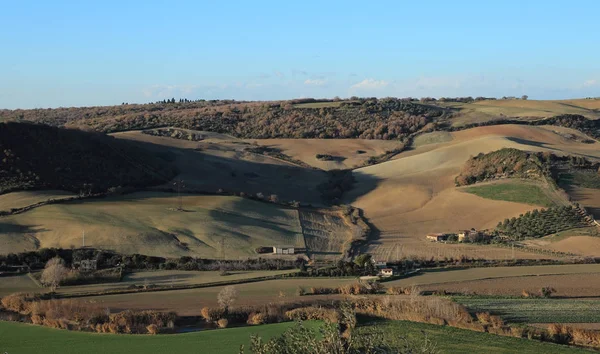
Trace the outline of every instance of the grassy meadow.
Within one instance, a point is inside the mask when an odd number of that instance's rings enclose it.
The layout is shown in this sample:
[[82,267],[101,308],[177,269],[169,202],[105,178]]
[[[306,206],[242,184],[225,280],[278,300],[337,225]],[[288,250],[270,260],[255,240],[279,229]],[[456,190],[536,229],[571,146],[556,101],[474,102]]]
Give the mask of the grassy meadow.
[[[121,335],[74,332],[11,322],[0,322],[0,351],[15,354],[28,353],[58,354],[83,353],[89,354],[102,353],[125,353],[129,354],[148,353],[237,353],[241,345],[248,349],[250,336],[255,333],[265,339],[282,334],[287,329],[295,325],[293,322],[256,326],[204,331],[184,334],[151,336],[147,335]],[[517,351],[522,354],[537,353],[582,353],[587,351],[581,349],[541,342],[502,336],[442,326],[404,321],[381,321],[357,327],[357,333],[367,334],[375,332],[382,333],[385,338],[396,345],[403,345],[403,337],[417,343],[422,342],[425,334],[435,344],[440,353],[464,353],[468,351],[479,353],[513,353]],[[305,322],[306,327],[317,328],[319,322]]]
[[523,183],[516,181],[510,181],[512,182],[500,183],[493,183],[473,186],[464,188],[464,191],[487,199],[498,200],[548,207],[555,206],[556,202],[549,196],[549,192],[544,188],[534,184],[528,183]]
[[380,321],[367,326],[358,327],[358,333],[369,333],[375,331],[383,334],[389,341],[401,344],[405,339],[418,343],[424,341],[424,335],[435,344],[440,353],[449,354],[478,353],[513,353],[517,352],[521,354],[554,353],[585,353],[587,350],[519,338],[507,337],[444,326],[404,321]]
[[597,309],[600,308],[600,299],[553,299],[537,298],[533,299],[527,298],[522,299],[516,298],[488,298],[466,297],[454,297],[454,300],[463,305],[473,312],[488,312],[499,315],[506,321],[517,323],[600,323],[600,314]]
[[[268,338],[279,335],[295,324],[291,322],[274,324],[269,324],[253,327],[244,327],[219,330],[212,330],[181,334],[152,336],[148,335],[122,335],[76,332],[12,322],[0,322],[0,352],[14,354],[66,354],[125,353],[129,354],[144,353],[238,353],[241,345],[249,348],[251,334],[257,334],[264,338]],[[306,325],[314,328],[320,324],[317,322],[308,322]]]

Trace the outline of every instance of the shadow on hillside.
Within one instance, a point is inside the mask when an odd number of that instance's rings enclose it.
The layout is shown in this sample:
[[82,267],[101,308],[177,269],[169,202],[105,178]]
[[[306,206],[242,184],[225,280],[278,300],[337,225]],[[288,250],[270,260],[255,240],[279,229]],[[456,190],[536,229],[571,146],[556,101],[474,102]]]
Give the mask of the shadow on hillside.
[[[202,151],[166,146],[148,142],[130,141],[130,143],[156,153],[170,152],[176,157],[174,162],[179,170],[179,178],[184,180],[185,190],[191,191],[215,193],[220,189],[226,192],[246,193],[254,195],[261,193],[266,196],[276,194],[280,200],[289,201],[297,201],[309,204],[320,204],[320,194],[317,189],[317,185],[326,181],[328,177],[325,171],[282,163],[278,163],[267,158],[258,157],[266,162],[260,162],[248,160],[243,152],[224,149],[220,152]],[[173,188],[172,181],[161,186],[165,188]],[[231,156],[220,156],[218,154]]]
[[506,137],[507,140],[523,145],[533,146],[552,150],[556,150],[555,149],[549,148],[546,143],[530,140],[513,137]]
[[[532,146],[540,148],[546,149],[552,152],[563,155],[569,155],[572,153],[551,147],[546,143],[537,141],[524,139],[513,137],[505,137],[510,141],[523,145]],[[588,155],[586,154],[581,154],[579,153],[574,155],[586,157],[586,158],[597,159],[597,156]]]
[[0,222],[0,234],[36,234],[34,233],[49,231],[36,225],[23,225],[8,223]]

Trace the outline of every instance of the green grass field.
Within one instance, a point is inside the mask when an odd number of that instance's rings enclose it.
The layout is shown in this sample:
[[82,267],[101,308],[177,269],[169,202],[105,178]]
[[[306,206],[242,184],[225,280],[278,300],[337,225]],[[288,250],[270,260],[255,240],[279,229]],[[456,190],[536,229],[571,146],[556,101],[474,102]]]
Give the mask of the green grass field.
[[518,323],[600,323],[600,300],[596,299],[509,299],[458,297],[454,297],[455,301],[467,307],[470,311],[477,312],[488,312],[499,315],[506,321]]
[[[0,351],[12,354],[59,354],[84,353],[88,354],[103,353],[125,353],[129,354],[144,353],[238,353],[240,345],[249,346],[249,339],[252,334],[257,334],[264,338],[268,338],[279,335],[289,328],[295,326],[293,322],[207,331],[183,334],[150,336],[146,335],[120,335],[73,332],[11,322],[0,322]],[[580,349],[528,340],[494,335],[449,327],[403,321],[384,321],[358,327],[357,333],[370,333],[374,330],[383,333],[385,337],[393,343],[401,343],[401,338],[418,341],[422,341],[425,333],[441,353],[513,353],[517,351],[521,354],[536,353],[572,353],[587,352]],[[306,322],[306,326],[315,329],[319,322]]]
[[[0,322],[0,353],[19,354],[66,354],[125,353],[130,354],[145,353],[238,353],[241,345],[249,346],[249,339],[252,334],[257,334],[264,338],[268,338],[279,335],[295,324],[291,322],[257,326],[205,331],[185,334],[152,336],[148,335],[121,335],[75,332],[19,323],[7,322]],[[308,322],[306,326],[313,327],[318,326],[318,322]]]
[[507,337],[444,326],[403,321],[381,321],[367,327],[358,327],[358,333],[376,331],[384,334],[387,339],[393,342],[401,342],[403,337],[416,342],[423,342],[424,332],[429,340],[433,341],[440,353],[452,354],[475,353],[518,353],[522,354],[555,353],[579,353],[590,352],[586,350],[531,340]]
[[553,199],[549,197],[548,193],[543,189],[536,185],[517,182],[512,182],[508,183],[496,183],[466,187],[464,191],[487,199],[498,200],[521,203],[548,207],[555,206],[556,204]]

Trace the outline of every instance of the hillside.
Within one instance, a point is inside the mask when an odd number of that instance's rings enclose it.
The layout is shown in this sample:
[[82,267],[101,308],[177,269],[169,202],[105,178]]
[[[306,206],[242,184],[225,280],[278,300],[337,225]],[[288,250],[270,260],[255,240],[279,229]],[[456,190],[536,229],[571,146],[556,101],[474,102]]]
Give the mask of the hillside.
[[[361,168],[354,171],[356,182],[354,190],[348,193],[344,201],[363,209],[365,216],[379,233],[366,249],[377,257],[388,259],[404,257],[461,257],[504,258],[513,256],[508,250],[468,245],[448,245],[426,242],[425,235],[431,232],[456,232],[461,229],[494,229],[498,223],[506,218],[512,218],[543,206],[489,199],[465,192],[455,185],[455,178],[460,172],[469,158],[505,148],[510,148],[535,152],[550,152],[556,156],[568,155],[581,156],[596,161],[600,158],[600,143],[583,143],[585,135],[571,129],[551,126],[500,125],[479,127],[450,133],[452,138],[433,144],[425,144],[399,154],[395,159],[381,164]],[[516,256],[521,258],[536,257],[541,255],[516,252]],[[595,199],[588,193],[586,203],[593,203]]]
[[433,118],[441,116],[444,111],[440,108],[423,105],[404,100],[391,98],[387,99],[362,99],[358,102],[352,101],[342,102],[338,105],[318,108],[297,108],[292,101],[266,102],[202,101],[174,103],[161,103],[104,107],[71,108],[0,111],[0,120],[24,120],[58,126],[75,127],[104,132],[126,131],[169,126],[231,134],[239,138],[340,138],[399,139],[419,130]]
[[112,187],[144,187],[164,183],[175,175],[175,170],[165,158],[150,154],[134,144],[112,138],[101,134],[89,133],[77,130],[60,129],[43,125],[20,123],[0,123],[0,194],[12,191],[32,189],[55,189],[87,194],[106,191]]
[[[183,211],[176,211],[179,201],[178,197],[170,193],[150,192],[140,192],[127,195],[42,206],[21,214],[0,218],[0,253],[13,252],[53,247],[68,248],[81,245],[84,230],[86,246],[117,251],[124,254],[138,253],[167,257],[194,256],[214,259],[218,258],[235,259],[260,256],[254,250],[262,246],[291,245],[300,248],[305,248],[305,237],[312,237],[316,229],[325,239],[323,243],[312,242],[309,246],[313,252],[334,252],[338,255],[342,254],[342,246],[352,235],[351,226],[345,223],[340,211],[331,211],[324,213],[317,211],[304,211],[237,197],[226,196],[182,195]],[[303,213],[302,221],[309,232],[304,234],[299,213]],[[306,225],[308,218],[312,223],[309,231]]]

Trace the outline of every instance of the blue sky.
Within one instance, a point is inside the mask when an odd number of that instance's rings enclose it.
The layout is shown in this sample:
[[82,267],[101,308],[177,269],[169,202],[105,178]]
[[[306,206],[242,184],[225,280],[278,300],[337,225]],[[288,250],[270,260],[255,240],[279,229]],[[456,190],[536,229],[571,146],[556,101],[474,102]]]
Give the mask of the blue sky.
[[81,1],[0,1],[0,108],[19,108],[106,105],[133,102],[143,103],[171,97],[216,99],[225,98],[260,100],[303,97],[396,96],[480,96],[527,95],[536,99],[549,99],[600,96],[600,30],[597,25],[600,1],[397,1],[234,1]]

